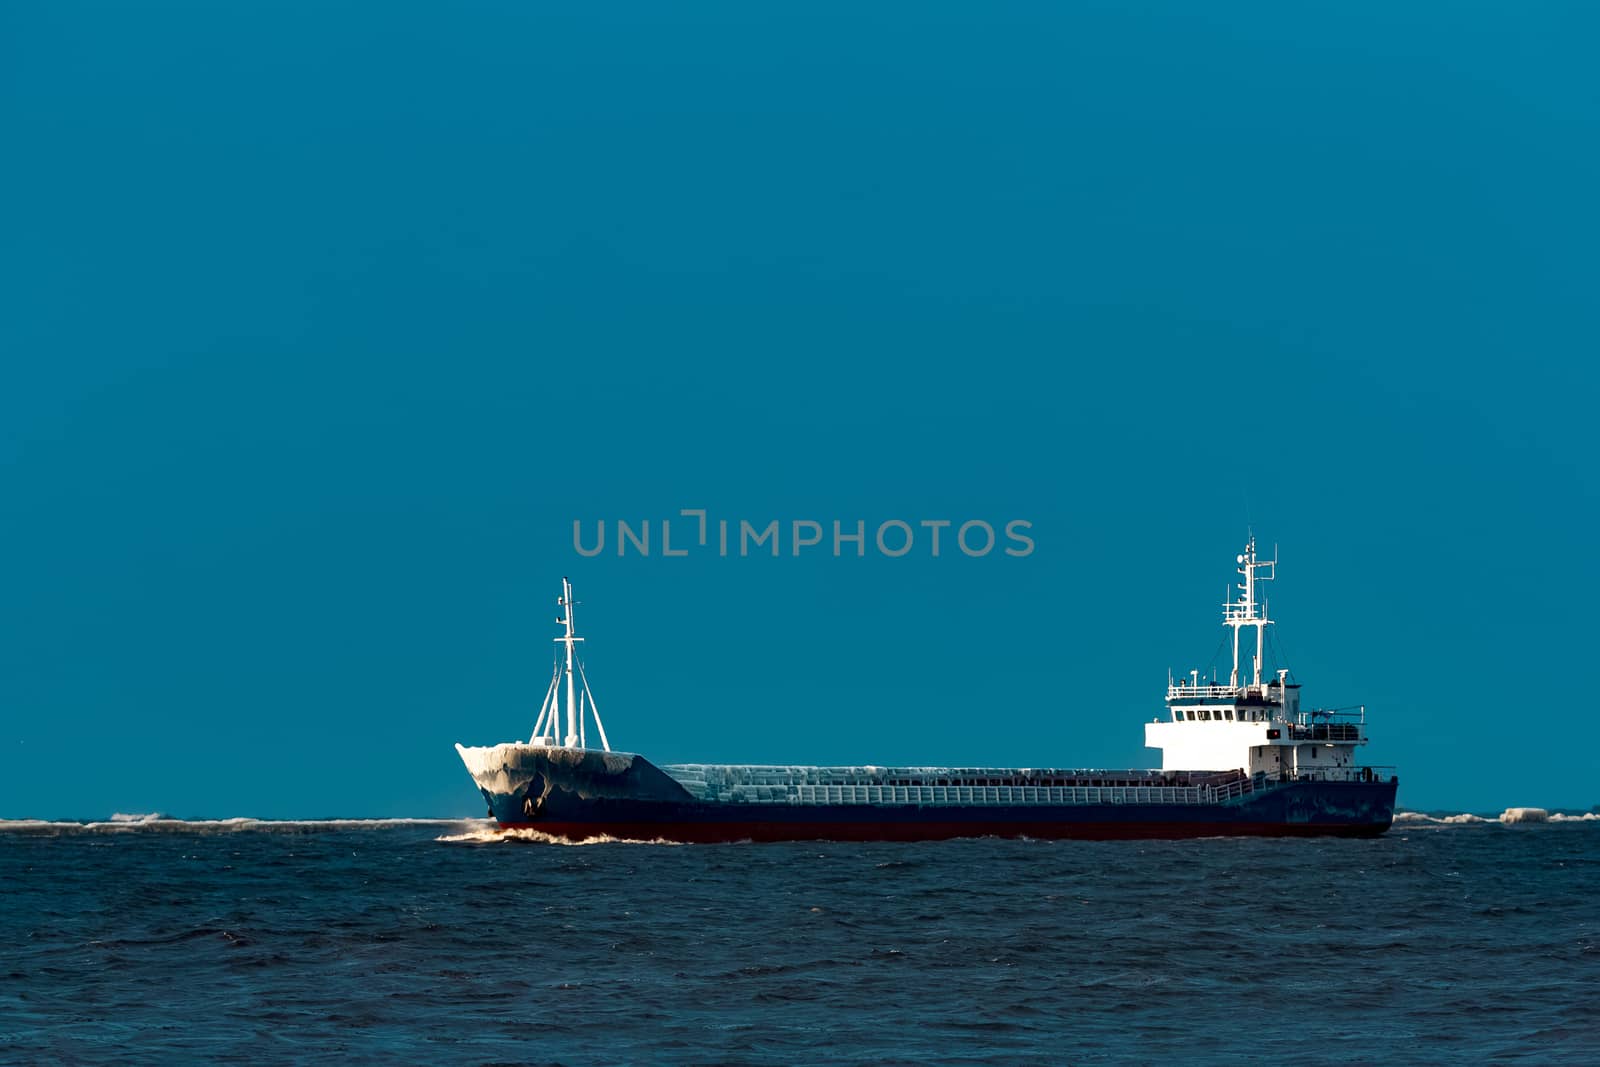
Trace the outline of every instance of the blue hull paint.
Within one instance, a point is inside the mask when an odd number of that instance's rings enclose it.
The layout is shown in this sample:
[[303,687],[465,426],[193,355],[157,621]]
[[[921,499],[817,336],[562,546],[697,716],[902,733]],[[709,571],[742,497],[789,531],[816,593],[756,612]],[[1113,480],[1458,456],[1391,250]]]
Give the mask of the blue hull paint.
[[525,783],[507,793],[480,787],[492,818],[504,826],[533,828],[570,839],[600,836],[688,841],[835,839],[850,840],[915,840],[987,835],[1070,838],[1135,838],[1252,835],[1335,834],[1369,836],[1384,833],[1392,822],[1398,782],[1297,781],[1267,784],[1246,795],[1222,802],[1186,804],[822,804],[701,801],[644,758],[632,755],[624,768],[585,758],[566,766],[544,761]]

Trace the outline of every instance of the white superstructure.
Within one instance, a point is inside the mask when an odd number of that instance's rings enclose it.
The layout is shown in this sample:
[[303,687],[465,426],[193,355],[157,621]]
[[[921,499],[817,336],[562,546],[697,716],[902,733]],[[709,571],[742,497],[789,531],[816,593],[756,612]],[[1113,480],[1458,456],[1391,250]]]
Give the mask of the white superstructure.
[[[1236,598],[1225,601],[1223,623],[1232,630],[1232,667],[1227,685],[1203,681],[1195,670],[1187,682],[1169,680],[1166,699],[1168,717],[1145,724],[1146,746],[1162,750],[1162,770],[1214,771],[1241,770],[1249,774],[1346,780],[1370,773],[1355,765],[1355,747],[1366,744],[1364,708],[1301,711],[1299,685],[1288,680],[1288,670],[1278,670],[1274,678],[1263,677],[1263,658],[1267,626],[1273,625],[1258,583],[1274,579],[1277,560],[1259,561],[1253,535],[1237,561],[1241,577]],[[1254,653],[1249,662],[1249,678],[1240,677],[1241,631],[1254,629]]]

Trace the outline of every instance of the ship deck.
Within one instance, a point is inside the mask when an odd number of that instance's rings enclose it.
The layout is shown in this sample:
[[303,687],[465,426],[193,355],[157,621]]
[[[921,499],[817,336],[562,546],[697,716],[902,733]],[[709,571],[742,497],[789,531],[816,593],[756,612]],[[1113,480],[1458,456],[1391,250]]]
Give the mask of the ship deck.
[[928,767],[833,767],[685,764],[662,766],[662,770],[697,800],[728,803],[975,805],[1052,805],[1112,803],[1183,804],[1212,802],[1249,791],[1249,781],[1242,772],[1167,772],[1142,770],[950,768]]

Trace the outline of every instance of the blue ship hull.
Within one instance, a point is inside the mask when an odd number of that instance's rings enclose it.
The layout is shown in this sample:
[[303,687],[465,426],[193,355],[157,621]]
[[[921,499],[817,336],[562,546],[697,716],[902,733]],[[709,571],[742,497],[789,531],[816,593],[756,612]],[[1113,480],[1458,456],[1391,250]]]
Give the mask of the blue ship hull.
[[1228,835],[1380,835],[1392,824],[1398,780],[1261,782],[1241,796],[1199,803],[1121,803],[1021,804],[759,803],[696,799],[677,781],[641,756],[568,750],[517,749],[512,763],[473,771],[492,818],[504,827],[528,828],[575,841],[597,837],[688,842],[815,840],[926,840],[980,836],[1097,839],[1174,838]]

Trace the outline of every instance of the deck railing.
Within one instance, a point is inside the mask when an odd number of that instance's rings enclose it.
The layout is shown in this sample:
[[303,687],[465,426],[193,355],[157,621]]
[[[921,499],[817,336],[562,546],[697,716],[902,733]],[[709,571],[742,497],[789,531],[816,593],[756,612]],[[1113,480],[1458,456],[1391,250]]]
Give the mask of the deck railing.
[[[784,800],[790,803],[811,804],[882,804],[935,806],[1117,805],[1199,804],[1215,802],[1238,793],[1223,793],[1213,786],[893,786],[868,785],[799,785]],[[725,798],[736,802],[744,798],[736,791]],[[759,803],[766,798],[749,797]]]
[[1169,685],[1167,699],[1195,699],[1214,700],[1231,703],[1242,692],[1239,687],[1211,684],[1204,685],[1175,683]]
[[1345,722],[1319,723],[1304,726],[1296,725],[1288,727],[1286,737],[1291,740],[1346,742],[1360,741],[1363,736],[1362,727],[1359,723]]
[[1313,709],[1296,712],[1295,724],[1305,726],[1329,723],[1349,723],[1359,725],[1365,725],[1365,705],[1327,709]]
[[832,804],[954,806],[1115,805],[1176,805],[1221,804],[1296,782],[1315,781],[1381,781],[1394,771],[1389,767],[1342,767],[1292,770],[1271,774],[1221,776],[1189,785],[1077,785],[1055,786],[1007,785],[990,786],[817,783],[709,784],[703,781],[682,782],[696,798],[731,803],[768,804]]

